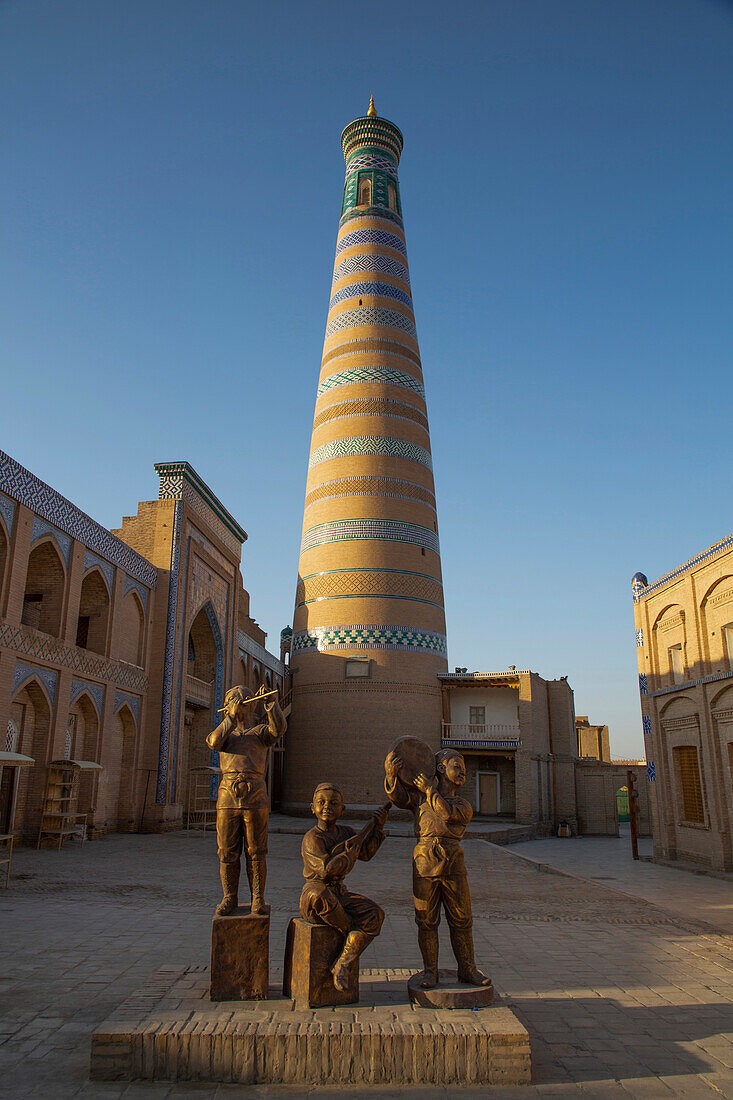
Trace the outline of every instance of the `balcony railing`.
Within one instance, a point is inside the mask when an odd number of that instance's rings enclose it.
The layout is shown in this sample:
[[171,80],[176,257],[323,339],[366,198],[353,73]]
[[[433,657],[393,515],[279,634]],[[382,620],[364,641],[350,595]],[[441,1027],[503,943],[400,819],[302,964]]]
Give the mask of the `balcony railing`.
[[469,745],[474,743],[505,748],[517,748],[521,743],[519,726],[515,724],[492,723],[484,724],[460,724],[442,722],[442,741]]
[[213,694],[213,683],[208,683],[189,674],[186,677],[186,697],[196,702],[202,703],[206,705],[211,705]]

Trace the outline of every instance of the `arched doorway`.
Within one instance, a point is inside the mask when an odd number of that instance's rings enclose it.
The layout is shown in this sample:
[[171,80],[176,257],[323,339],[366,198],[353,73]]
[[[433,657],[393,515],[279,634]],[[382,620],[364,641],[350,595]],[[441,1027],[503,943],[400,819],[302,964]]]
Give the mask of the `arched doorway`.
[[137,732],[134,718],[128,706],[124,705],[114,717],[115,735],[115,743],[120,746],[118,751],[120,760],[116,817],[117,828],[121,831],[133,831],[135,824],[134,808],[136,791],[135,776],[136,737]]
[[37,546],[29,555],[21,621],[23,625],[28,626],[55,637],[60,637],[65,585],[65,570],[60,556],[53,541],[49,539]]
[[[84,692],[70,708],[67,726],[67,746],[69,733],[71,736],[70,759],[98,763],[99,743],[99,720],[96,709],[89,695]],[[93,815],[96,808],[95,799],[98,775],[97,770],[84,770],[81,775],[77,805],[78,812],[87,814],[87,826],[91,827],[93,823]]]
[[627,786],[622,786],[616,792],[616,802],[617,814],[619,823],[628,823],[630,819],[629,795]]
[[49,758],[49,744],[51,707],[44,691],[35,678],[26,682],[13,697],[11,704],[11,718],[17,751],[34,759],[36,766],[11,770],[19,773],[15,778],[15,831],[28,839],[35,838],[39,827],[45,783],[45,766]]
[[179,801],[185,805],[187,801],[190,769],[211,766],[216,758],[206,743],[206,738],[223,717],[218,712],[222,695],[223,648],[218,623],[211,604],[207,603],[198,611],[191,624],[187,644],[188,655],[186,685],[186,696],[183,729],[176,767],[177,775],[175,790]]
[[110,600],[106,583],[99,570],[94,569],[85,576],[81,589],[76,638],[76,646],[103,655],[107,654],[107,636]]

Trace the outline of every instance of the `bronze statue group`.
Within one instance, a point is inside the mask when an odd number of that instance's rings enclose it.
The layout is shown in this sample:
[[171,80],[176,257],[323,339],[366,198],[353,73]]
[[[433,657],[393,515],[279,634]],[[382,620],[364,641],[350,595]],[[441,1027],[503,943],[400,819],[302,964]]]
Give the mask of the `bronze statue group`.
[[[330,967],[336,989],[346,989],[349,970],[381,928],[385,913],[374,901],[349,890],[344,882],[358,860],[372,860],[384,839],[384,826],[392,804],[413,814],[416,841],[413,856],[413,893],[419,946],[424,964],[419,984],[424,991],[438,986],[438,930],[441,906],[445,913],[456,963],[458,983],[490,987],[491,981],[477,968],[474,957],[471,901],[461,841],[474,812],[469,802],[459,794],[467,776],[462,755],[453,748],[434,753],[424,741],[410,737],[400,739],[385,760],[385,789],[390,802],[378,810],[360,833],[339,822],[345,808],[342,791],[330,782],[317,785],[311,807],[318,823],[304,835],[302,846],[304,884],[300,901],[300,917],[310,923],[330,925],[343,935],[343,949]],[[254,915],[268,912],[264,897],[266,874],[268,799],[265,781],[268,750],[286,730],[286,720],[275,697],[264,704],[267,721],[250,726],[258,700],[240,686],[231,688],[225,698],[225,718],[206,740],[211,748],[218,751],[222,773],[217,804],[217,835],[223,898],[216,911],[217,916],[228,916],[237,910],[241,856],[244,851]]]

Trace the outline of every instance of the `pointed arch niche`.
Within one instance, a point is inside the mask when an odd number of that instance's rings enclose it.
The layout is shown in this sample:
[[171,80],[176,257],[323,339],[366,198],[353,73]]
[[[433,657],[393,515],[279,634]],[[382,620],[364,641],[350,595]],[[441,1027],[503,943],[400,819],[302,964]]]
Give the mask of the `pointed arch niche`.
[[45,767],[50,755],[49,748],[51,705],[43,687],[34,676],[26,682],[14,695],[11,702],[11,719],[17,732],[16,751],[35,759],[35,766],[31,767],[6,770],[19,773],[15,779],[16,789],[12,793],[15,799],[15,831],[29,839],[36,836],[39,827],[45,782]]
[[176,744],[173,766],[174,785],[172,799],[185,803],[188,791],[191,768],[218,765],[218,755],[206,746],[206,737],[219,723],[222,717],[218,712],[223,695],[223,676],[224,656],[222,638],[217,618],[211,603],[207,601],[199,610],[192,621],[187,640],[187,665],[186,694],[182,733]]
[[21,621],[25,625],[56,637],[60,637],[66,575],[61,557],[52,539],[46,539],[34,548],[29,555]]
[[144,645],[145,619],[143,607],[140,598],[135,590],[131,590],[123,599],[120,614],[120,642],[119,655],[121,660],[140,667],[144,665]]
[[100,570],[94,568],[86,574],[82,583],[77,624],[76,643],[78,647],[103,655],[107,655],[107,639],[110,604],[109,590]]
[[[89,694],[84,691],[70,708],[66,731],[71,731],[71,742],[69,746],[70,759],[99,762],[99,737],[100,723],[96,708]],[[81,775],[77,805],[78,813],[88,813],[87,825],[92,826],[92,814],[95,808],[95,798],[99,773],[95,770],[89,771],[84,770]]]
[[135,766],[137,735],[137,728],[134,717],[129,707],[125,703],[113,717],[114,741],[119,767],[117,786],[116,824],[118,829],[126,832],[133,831],[135,826],[135,813],[136,775]]

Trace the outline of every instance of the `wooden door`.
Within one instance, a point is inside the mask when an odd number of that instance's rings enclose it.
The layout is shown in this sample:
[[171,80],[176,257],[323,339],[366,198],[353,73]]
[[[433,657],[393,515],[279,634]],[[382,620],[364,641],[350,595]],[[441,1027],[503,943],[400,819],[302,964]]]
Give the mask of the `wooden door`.
[[498,813],[500,808],[499,791],[499,774],[494,772],[487,773],[479,773],[479,813],[483,815],[493,815]]

